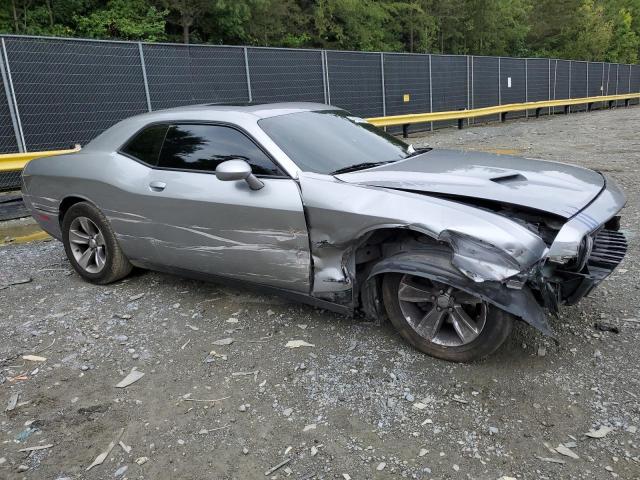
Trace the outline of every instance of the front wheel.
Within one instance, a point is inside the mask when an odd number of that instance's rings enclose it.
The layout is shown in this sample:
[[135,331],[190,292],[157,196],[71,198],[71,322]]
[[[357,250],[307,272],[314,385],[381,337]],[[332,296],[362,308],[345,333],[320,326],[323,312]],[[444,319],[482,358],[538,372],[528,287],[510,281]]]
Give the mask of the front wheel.
[[392,324],[409,343],[426,354],[449,361],[468,362],[487,356],[496,351],[504,342],[512,331],[513,317],[509,314],[472,295],[448,285],[425,278],[406,274],[387,273],[383,281],[383,294],[384,304]]
[[66,213],[63,219],[62,231],[65,251],[70,262],[76,271],[85,279],[93,283],[104,285],[123,278],[131,272],[132,266],[120,248],[114,233],[106,217],[94,206],[86,202],[80,202],[72,206]]

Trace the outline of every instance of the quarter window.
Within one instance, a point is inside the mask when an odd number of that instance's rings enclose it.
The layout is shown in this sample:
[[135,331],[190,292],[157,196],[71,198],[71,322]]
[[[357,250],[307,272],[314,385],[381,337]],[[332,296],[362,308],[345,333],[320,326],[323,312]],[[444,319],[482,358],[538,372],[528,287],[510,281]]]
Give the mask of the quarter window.
[[213,172],[221,162],[232,159],[241,159],[247,161],[251,166],[254,174],[261,175],[281,176],[282,172],[253,141],[239,131],[230,127],[214,125],[183,124],[170,126],[163,145],[158,166],[162,168],[182,169]]
[[139,160],[152,166],[156,166],[160,152],[168,127],[168,125],[157,124],[147,127],[133,137],[121,151]]

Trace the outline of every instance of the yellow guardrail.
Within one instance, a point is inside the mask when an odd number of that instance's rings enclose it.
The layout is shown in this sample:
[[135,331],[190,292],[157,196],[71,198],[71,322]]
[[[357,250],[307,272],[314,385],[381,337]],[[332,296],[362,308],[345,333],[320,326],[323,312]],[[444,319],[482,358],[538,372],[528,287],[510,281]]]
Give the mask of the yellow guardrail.
[[630,94],[612,95],[592,97],[586,97],[571,99],[540,101],[518,103],[463,110],[389,116],[368,118],[368,122],[378,127],[393,126],[403,126],[403,135],[407,136],[407,129],[410,124],[450,120],[458,120],[458,127],[462,128],[462,120],[464,119],[495,115],[499,115],[504,122],[507,113],[529,110],[535,110],[537,117],[543,108],[564,107],[566,114],[570,106],[575,105],[587,104],[587,110],[591,110],[591,106],[595,103],[603,102],[612,107],[615,101],[624,101],[627,107],[630,100],[640,98],[640,93],[632,93]]
[[23,169],[29,161],[38,158],[64,154],[77,152],[81,149],[80,145],[76,145],[73,149],[59,150],[45,151],[21,153],[0,154],[0,173],[5,172],[18,171]]

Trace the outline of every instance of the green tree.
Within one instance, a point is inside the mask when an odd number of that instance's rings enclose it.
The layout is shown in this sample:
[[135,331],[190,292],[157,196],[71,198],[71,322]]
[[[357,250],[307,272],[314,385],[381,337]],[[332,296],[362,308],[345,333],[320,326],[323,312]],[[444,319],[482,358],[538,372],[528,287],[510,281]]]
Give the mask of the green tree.
[[116,38],[130,40],[140,40],[155,41],[163,39],[164,35],[166,11],[159,10],[144,0],[109,0],[104,8],[85,16],[75,15],[75,19],[77,26],[76,30],[79,35],[92,38]]
[[640,47],[640,37],[636,31],[632,28],[633,18],[631,11],[626,8],[621,8],[617,13],[613,20],[613,29],[609,48],[606,57],[608,61],[620,63],[638,63],[638,54]]

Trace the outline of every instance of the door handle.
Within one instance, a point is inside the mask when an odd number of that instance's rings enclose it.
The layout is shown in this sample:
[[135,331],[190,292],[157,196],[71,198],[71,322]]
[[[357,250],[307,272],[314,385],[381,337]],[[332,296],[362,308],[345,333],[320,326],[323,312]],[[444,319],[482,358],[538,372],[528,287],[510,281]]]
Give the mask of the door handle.
[[164,190],[166,186],[166,182],[154,181],[149,184],[149,187],[151,191],[160,192]]

